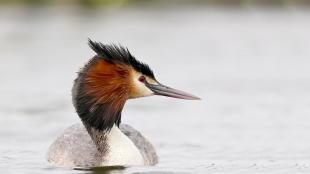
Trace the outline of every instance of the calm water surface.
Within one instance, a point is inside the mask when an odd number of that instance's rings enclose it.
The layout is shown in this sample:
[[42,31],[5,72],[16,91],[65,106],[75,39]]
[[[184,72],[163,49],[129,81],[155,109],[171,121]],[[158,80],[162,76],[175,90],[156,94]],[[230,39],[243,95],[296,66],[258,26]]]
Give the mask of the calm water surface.
[[[178,173],[305,173],[310,172],[310,53],[310,13],[306,10],[287,9],[282,11],[275,9],[263,10],[247,9],[241,10],[192,8],[170,9],[146,9],[142,10],[138,8],[83,11],[76,9],[29,9],[0,7],[0,95],[0,173],[38,173],[42,174],[57,173]],[[158,80],[165,84],[193,93],[201,97],[202,101],[186,101],[157,97],[152,97],[128,101],[123,113],[123,122],[131,125],[139,130],[153,142],[160,158],[159,164],[152,167],[135,167],[91,170],[83,169],[76,170],[55,167],[45,160],[46,151],[51,142],[69,126],[79,121],[71,103],[70,90],[77,71],[94,54],[86,44],[88,37],[107,43],[120,43],[128,47],[136,57],[150,64]]]

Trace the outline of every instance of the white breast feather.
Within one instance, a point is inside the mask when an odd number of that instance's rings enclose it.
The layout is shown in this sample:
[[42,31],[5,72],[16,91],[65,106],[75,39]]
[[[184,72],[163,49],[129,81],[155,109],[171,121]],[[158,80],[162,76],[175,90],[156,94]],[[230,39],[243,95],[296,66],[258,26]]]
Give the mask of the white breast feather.
[[138,149],[128,137],[122,133],[118,127],[114,125],[107,137],[108,145],[109,147],[107,155],[105,157],[106,160],[101,164],[105,166],[122,165],[144,165],[144,161],[142,156]]

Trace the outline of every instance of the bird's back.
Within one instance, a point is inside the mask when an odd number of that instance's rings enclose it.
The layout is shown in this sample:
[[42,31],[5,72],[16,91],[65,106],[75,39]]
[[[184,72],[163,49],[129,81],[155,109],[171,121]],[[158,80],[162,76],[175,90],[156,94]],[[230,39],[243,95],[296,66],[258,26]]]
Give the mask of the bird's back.
[[[53,142],[48,151],[47,157],[49,161],[56,164],[61,166],[78,167],[86,167],[101,166],[103,158],[98,151],[94,143],[85,128],[82,124],[75,124],[70,127],[66,129],[64,133]],[[158,160],[155,149],[151,143],[139,132],[130,126],[125,124],[121,124],[119,128],[134,144],[140,152],[143,158],[145,165],[152,165],[156,164]]]

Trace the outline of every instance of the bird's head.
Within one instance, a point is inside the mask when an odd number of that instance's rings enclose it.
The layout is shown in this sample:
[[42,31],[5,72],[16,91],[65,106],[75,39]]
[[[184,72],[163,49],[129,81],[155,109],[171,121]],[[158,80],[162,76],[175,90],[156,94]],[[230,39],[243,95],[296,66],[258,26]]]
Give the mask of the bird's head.
[[108,130],[113,127],[114,124],[119,125],[121,120],[121,112],[126,101],[129,99],[154,95],[159,95],[183,99],[195,100],[199,98],[190,94],[163,85],[158,82],[149,66],[139,61],[124,47],[113,45],[106,45],[89,40],[89,46],[97,53],[81,70],[75,82],[72,92],[74,105],[83,123],[91,127],[101,130]]

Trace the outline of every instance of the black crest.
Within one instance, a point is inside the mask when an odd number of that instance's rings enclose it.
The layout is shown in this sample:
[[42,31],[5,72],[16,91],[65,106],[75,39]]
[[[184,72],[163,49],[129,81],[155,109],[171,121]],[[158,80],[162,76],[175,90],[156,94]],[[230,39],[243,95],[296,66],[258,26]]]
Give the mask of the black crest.
[[147,64],[143,63],[138,60],[133,56],[131,54],[128,49],[121,46],[118,46],[113,44],[109,45],[103,44],[99,42],[95,42],[89,39],[88,45],[96,52],[98,56],[112,63],[120,63],[129,65],[133,67],[136,71],[140,72],[145,75],[146,75],[155,79],[153,72]]

